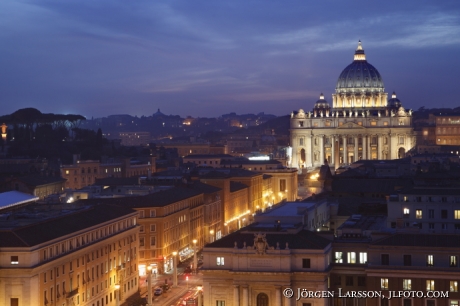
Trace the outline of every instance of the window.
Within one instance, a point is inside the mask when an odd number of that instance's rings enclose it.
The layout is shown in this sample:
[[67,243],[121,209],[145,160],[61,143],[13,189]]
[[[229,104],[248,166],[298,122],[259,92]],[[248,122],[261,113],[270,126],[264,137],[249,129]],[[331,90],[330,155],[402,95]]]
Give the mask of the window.
[[151,236],[150,239],[150,244],[151,246],[155,246],[156,244],[156,236]]
[[429,219],[434,219],[434,209],[429,209],[428,211],[428,215]]
[[335,258],[334,262],[337,263],[343,263],[343,252],[335,252]]
[[346,286],[353,286],[353,276],[346,276]]
[[259,293],[257,296],[256,300],[256,306],[268,306],[269,304],[269,299],[267,294],[263,293]]
[[434,264],[434,259],[433,255],[427,255],[426,262],[427,266],[433,266]]
[[458,256],[456,255],[452,255],[451,257],[450,255],[449,263],[450,267],[458,267]]
[[143,247],[144,246],[144,242],[145,238],[144,237],[140,237],[139,240],[139,246]]
[[403,306],[412,306],[412,300],[410,299],[403,299]]
[[403,279],[403,290],[411,290],[411,279]]
[[145,226],[141,225],[139,231],[139,232],[143,233],[144,231],[144,227]]
[[411,255],[403,255],[403,260],[404,266],[411,266]]
[[420,209],[416,209],[416,219],[422,219],[422,210]]
[[280,192],[284,192],[286,189],[286,179],[280,179]]
[[310,260],[311,259],[306,258],[302,259],[302,268],[308,268],[312,267],[310,265]]
[[389,265],[389,254],[381,254],[381,265]]
[[406,218],[410,217],[409,216],[410,211],[409,208],[404,208],[403,211],[404,217]]
[[151,218],[156,217],[156,210],[150,210],[150,216]]
[[299,140],[299,145],[302,146],[304,145],[304,140],[305,139],[301,138]]
[[356,253],[354,252],[348,252],[347,255],[347,262],[353,264],[357,263],[356,262]]
[[139,218],[144,218],[144,211],[142,210],[140,211],[139,212]]
[[443,219],[447,219],[448,217],[448,215],[447,210],[441,210],[441,218]]
[[11,263],[12,265],[16,265],[19,264],[18,257],[19,256],[11,256]]
[[450,281],[450,292],[458,292],[458,282],[456,281]]
[[433,280],[426,280],[426,289],[427,291],[431,291],[435,290],[435,281]]
[[225,306],[225,301],[221,300],[216,300],[216,306]]
[[388,288],[388,278],[381,278],[381,289],[384,290],[388,290],[389,286]]
[[150,227],[150,232],[156,232],[156,224],[151,224]]
[[399,144],[404,144],[404,136],[400,136],[399,139]]
[[434,229],[435,227],[434,223],[429,223],[428,226],[429,224],[429,229]]
[[366,277],[362,276],[358,276],[357,280],[358,282],[358,286],[366,286]]
[[455,210],[454,213],[454,218],[456,219],[460,219],[460,210]]
[[217,257],[217,265],[219,266],[223,266],[224,264],[224,257]]
[[365,252],[360,252],[359,255],[359,263],[362,264],[366,264],[367,262],[367,253]]

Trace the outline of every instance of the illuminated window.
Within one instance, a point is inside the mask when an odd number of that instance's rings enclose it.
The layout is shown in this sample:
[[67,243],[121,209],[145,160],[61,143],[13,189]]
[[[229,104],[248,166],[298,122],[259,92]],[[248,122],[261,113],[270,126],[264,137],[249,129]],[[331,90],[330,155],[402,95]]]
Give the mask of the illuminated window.
[[11,256],[11,263],[12,265],[16,265],[19,264],[18,257],[19,256]]
[[411,279],[403,279],[403,290],[411,290]]
[[449,266],[452,267],[458,267],[458,256],[456,255],[451,255],[449,259]]
[[421,209],[417,209],[416,212],[416,219],[422,219],[422,210]]
[[450,281],[450,292],[458,292],[458,282],[456,281]]
[[362,264],[366,264],[367,262],[367,253],[365,252],[360,252],[359,255],[359,263]]
[[335,252],[335,263],[343,263],[343,253],[341,252]]
[[388,290],[389,286],[388,288],[388,278],[381,278],[381,289],[384,290]]
[[435,290],[435,281],[433,280],[426,280],[426,289],[427,291],[431,291]]
[[69,170],[66,170],[65,173],[66,174],[68,175],[69,174]]
[[376,121],[372,121],[371,124],[371,126],[376,126],[377,124],[377,122]]
[[427,255],[427,260],[426,262],[427,266],[433,266],[434,264],[434,256],[432,255]]
[[347,262],[353,264],[357,263],[356,262],[356,253],[354,252],[348,252],[347,255]]
[[384,121],[384,126],[388,126],[388,122],[386,121]]
[[454,218],[456,219],[460,219],[460,210],[455,210],[454,213]]
[[403,211],[404,217],[408,217],[410,212],[409,208],[404,208]]
[[224,264],[224,257],[217,257],[217,265],[219,266],[223,266]]

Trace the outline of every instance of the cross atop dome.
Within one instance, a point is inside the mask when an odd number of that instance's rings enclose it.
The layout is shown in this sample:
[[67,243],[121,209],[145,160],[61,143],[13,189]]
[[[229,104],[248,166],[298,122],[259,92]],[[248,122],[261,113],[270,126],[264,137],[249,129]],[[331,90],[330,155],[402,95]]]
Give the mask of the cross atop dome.
[[365,61],[366,59],[364,51],[362,47],[361,41],[359,39],[358,44],[358,45],[354,55],[354,60],[357,61]]

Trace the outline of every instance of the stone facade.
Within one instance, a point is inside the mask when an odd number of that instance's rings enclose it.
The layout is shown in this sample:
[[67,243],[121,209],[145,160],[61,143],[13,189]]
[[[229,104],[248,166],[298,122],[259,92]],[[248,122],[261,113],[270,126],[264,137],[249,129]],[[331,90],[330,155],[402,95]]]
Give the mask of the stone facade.
[[394,92],[388,101],[383,85],[383,81],[377,70],[367,62],[360,42],[353,62],[344,69],[339,78],[331,107],[322,94],[315,104],[313,111],[306,112],[302,109],[296,112],[292,112],[290,123],[292,154],[288,160],[288,166],[301,168],[315,168],[321,166],[325,160],[336,168],[363,159],[393,159],[405,157],[406,152],[415,147],[415,138],[412,125],[412,110],[405,110]]

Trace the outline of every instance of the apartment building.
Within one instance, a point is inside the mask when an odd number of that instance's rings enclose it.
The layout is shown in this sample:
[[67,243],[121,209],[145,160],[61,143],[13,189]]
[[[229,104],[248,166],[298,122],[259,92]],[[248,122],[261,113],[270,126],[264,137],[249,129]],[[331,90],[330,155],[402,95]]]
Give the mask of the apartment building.
[[84,206],[67,206],[66,211],[49,209],[43,206],[33,205],[26,210],[9,213],[0,220],[0,305],[37,306],[69,305],[100,306],[117,304],[117,300],[121,303],[138,291],[138,277],[137,264],[138,236],[137,211],[127,208],[108,205]]
[[388,213],[387,226],[391,228],[402,229],[412,228],[417,230],[422,233],[460,233],[460,190],[455,187],[432,187],[424,186],[419,188],[413,187],[409,187],[404,189],[397,194],[390,196],[388,203]]
[[119,161],[101,162],[97,160],[80,160],[75,155],[73,164],[69,165],[61,165],[61,176],[67,180],[64,187],[72,189],[79,189],[94,184],[97,179],[113,177],[120,178],[126,178],[136,176],[148,176],[156,171],[155,164],[155,157],[151,156],[147,157],[145,161],[138,160],[134,161],[128,158]]

